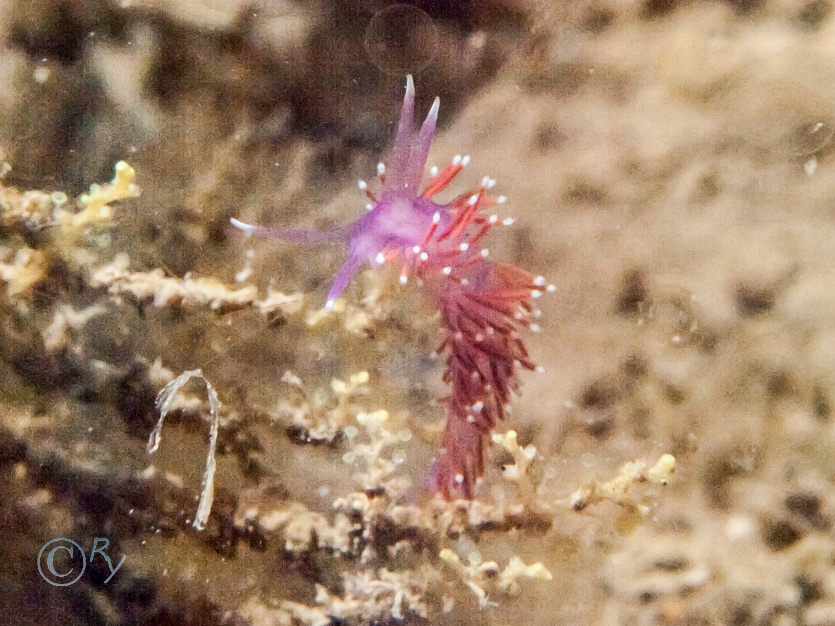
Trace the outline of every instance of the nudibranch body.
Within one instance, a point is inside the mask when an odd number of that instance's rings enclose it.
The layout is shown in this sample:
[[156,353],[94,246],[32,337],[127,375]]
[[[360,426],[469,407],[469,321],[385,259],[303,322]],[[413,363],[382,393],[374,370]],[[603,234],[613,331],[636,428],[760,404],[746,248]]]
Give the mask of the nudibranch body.
[[401,265],[400,280],[404,284],[413,273],[438,303],[444,337],[438,351],[447,355],[444,379],[451,387],[446,428],[431,477],[435,489],[446,497],[463,496],[471,499],[476,480],[483,475],[485,438],[506,413],[511,391],[518,391],[517,369],[534,369],[520,334],[521,329],[535,327],[531,320],[537,313],[531,301],[555,287],[515,266],[493,262],[479,244],[492,227],[512,224],[513,219],[483,214],[483,210],[506,200],[487,194],[496,182],[484,176],[479,187],[457,197],[448,204],[438,204],[432,199],[469,163],[469,157],[457,155],[442,172],[432,167],[428,184],[421,191],[420,186],[437,121],[440,100],[436,98],[420,129],[413,132],[415,90],[409,75],[389,167],[378,164],[379,196],[362,180],[359,185],[369,198],[368,212],[350,225],[325,232],[298,231],[247,224],[233,218],[231,223],[240,229],[284,241],[300,243],[343,242],[347,247],[347,258],[328,292],[326,307],[331,308],[358,269],[367,261],[376,266],[397,260]]

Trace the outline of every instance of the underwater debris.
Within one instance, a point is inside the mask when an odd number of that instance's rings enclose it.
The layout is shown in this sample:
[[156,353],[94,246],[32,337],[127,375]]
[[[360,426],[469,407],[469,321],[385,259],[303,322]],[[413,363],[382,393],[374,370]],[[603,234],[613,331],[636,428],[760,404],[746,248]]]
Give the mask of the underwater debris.
[[221,404],[212,384],[204,375],[200,369],[186,371],[167,384],[159,393],[156,400],[156,406],[160,413],[159,420],[150,435],[147,445],[147,452],[152,455],[159,447],[161,440],[161,432],[165,418],[172,407],[174,398],[181,388],[193,378],[199,378],[205,382],[211,419],[209,444],[205,470],[203,476],[200,497],[192,528],[199,531],[203,530],[210,515],[214,496],[214,476],[216,468],[215,454],[219,427],[219,413]]
[[347,259],[337,275],[327,296],[326,309],[338,307],[338,299],[358,269],[367,261],[375,268],[395,260],[401,264],[400,282],[405,285],[411,272],[436,301],[441,314],[443,339],[437,353],[447,353],[444,381],[452,387],[447,401],[448,419],[430,479],[435,490],[447,498],[472,498],[475,481],[483,475],[485,438],[507,412],[511,392],[519,392],[518,368],[535,369],[520,334],[523,329],[531,327],[536,311],[531,301],[554,288],[541,276],[534,276],[519,268],[489,260],[489,251],[479,244],[492,228],[511,225],[514,219],[482,214],[483,210],[505,201],[504,196],[492,197],[488,192],[496,182],[485,175],[480,186],[460,195],[448,204],[436,204],[432,198],[446,187],[469,162],[469,156],[456,156],[442,172],[432,167],[429,182],[421,192],[420,187],[430,146],[434,137],[440,101],[436,98],[418,133],[413,130],[415,90],[409,75],[389,167],[378,164],[379,196],[362,180],[358,185],[371,202],[365,215],[352,224],[321,232],[252,225],[232,217],[231,224],[245,232],[291,243],[306,244],[342,243],[347,249]]

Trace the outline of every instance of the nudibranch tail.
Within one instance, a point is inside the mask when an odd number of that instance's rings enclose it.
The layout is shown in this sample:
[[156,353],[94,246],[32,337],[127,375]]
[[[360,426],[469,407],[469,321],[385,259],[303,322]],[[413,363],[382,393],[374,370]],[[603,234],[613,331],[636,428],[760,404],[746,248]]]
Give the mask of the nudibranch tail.
[[482,252],[472,253],[473,236],[466,230],[458,247],[462,252],[457,255],[451,254],[442,261],[448,263],[440,272],[446,280],[423,278],[429,289],[437,289],[444,339],[436,352],[447,354],[444,381],[452,387],[447,402],[448,415],[440,453],[434,464],[431,479],[434,489],[447,498],[472,498],[476,480],[484,474],[484,445],[490,432],[508,412],[511,393],[519,393],[519,369],[535,370],[520,333],[526,328],[536,328],[532,321],[538,313],[531,301],[554,288],[540,276],[534,276],[517,267],[489,261]]

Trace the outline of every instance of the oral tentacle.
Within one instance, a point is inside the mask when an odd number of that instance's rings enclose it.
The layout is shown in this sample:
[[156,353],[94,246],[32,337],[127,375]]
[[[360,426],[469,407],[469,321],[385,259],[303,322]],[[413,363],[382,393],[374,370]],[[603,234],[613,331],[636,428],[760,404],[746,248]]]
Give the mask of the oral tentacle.
[[232,217],[230,222],[234,227],[246,233],[289,243],[317,245],[326,243],[345,242],[349,238],[350,232],[348,227],[342,226],[323,231],[287,229],[247,223]]

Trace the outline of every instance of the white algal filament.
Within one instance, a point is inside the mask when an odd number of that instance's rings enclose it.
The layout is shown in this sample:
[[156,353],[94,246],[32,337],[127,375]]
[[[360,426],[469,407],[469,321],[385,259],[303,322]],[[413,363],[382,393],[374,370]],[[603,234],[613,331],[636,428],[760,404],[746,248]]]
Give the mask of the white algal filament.
[[200,531],[204,530],[211,512],[214,494],[214,477],[216,469],[215,454],[218,436],[221,404],[214,388],[207,378],[203,374],[201,368],[184,372],[163,387],[157,396],[155,404],[160,414],[159,420],[150,434],[147,446],[147,452],[151,454],[157,451],[161,441],[161,432],[165,418],[172,408],[173,401],[179,390],[193,378],[199,378],[205,383],[211,420],[210,427],[209,446],[206,463],[196,515],[192,525],[195,530]]

